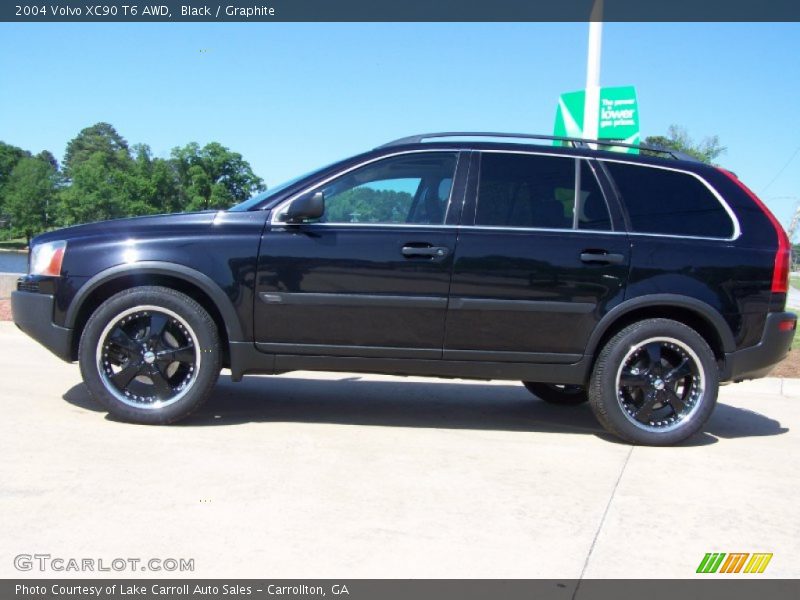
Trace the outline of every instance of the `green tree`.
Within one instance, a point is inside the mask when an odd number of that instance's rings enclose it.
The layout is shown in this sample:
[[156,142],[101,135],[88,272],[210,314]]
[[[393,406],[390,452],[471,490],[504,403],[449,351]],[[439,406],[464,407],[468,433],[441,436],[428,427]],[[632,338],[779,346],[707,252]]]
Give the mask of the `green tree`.
[[96,152],[73,167],[71,174],[71,183],[60,194],[59,218],[63,226],[123,217],[135,214],[143,208],[136,196],[141,190],[140,182],[127,171],[113,164],[113,158],[101,152]]
[[136,214],[167,213],[179,211],[180,207],[179,201],[180,195],[179,183],[174,167],[170,161],[152,156],[151,148],[145,144],[137,144],[132,149],[135,157],[131,171],[132,191],[144,203],[144,207],[132,207]]
[[10,218],[12,230],[15,234],[25,236],[29,246],[31,237],[35,234],[45,230],[51,223],[51,212],[55,208],[59,181],[59,174],[50,162],[37,157],[25,157],[20,160],[10,174],[5,190],[5,210]]
[[71,179],[74,171],[79,165],[87,161],[94,155],[98,153],[103,155],[109,167],[124,168],[129,165],[131,158],[130,150],[126,141],[115,129],[111,124],[101,122],[84,129],[74,138],[68,142],[63,160],[63,172],[66,177]]
[[728,149],[720,144],[719,138],[715,135],[705,138],[699,142],[695,142],[689,135],[685,128],[673,124],[669,126],[666,136],[649,136],[644,139],[644,144],[679,151],[708,164],[715,164],[713,161]]
[[[110,124],[101,122],[84,129],[67,144],[62,173],[58,172],[58,163],[52,153],[44,150],[35,157],[22,149],[0,142],[0,214],[10,213],[4,207],[6,195],[2,190],[15,166],[26,158],[36,162],[26,164],[15,184],[14,219],[17,224],[27,223],[26,231],[36,232],[47,226],[75,224],[122,217],[213,208],[227,208],[266,188],[242,156],[215,142],[202,147],[195,143],[174,149],[169,159],[154,157],[149,146],[142,144],[131,146]],[[22,200],[33,197],[33,190],[39,190],[41,200]]]
[[133,148],[134,157],[128,144],[122,136],[109,123],[98,123],[81,131],[67,146],[64,161],[64,172],[71,182],[62,192],[59,215],[63,224],[68,225],[92,221],[157,213],[167,204],[167,210],[176,203],[169,198],[177,198],[176,180],[164,165],[156,166],[149,147],[145,145],[138,145]]
[[326,201],[326,209],[325,220],[330,222],[405,223],[413,201],[413,197],[410,193],[387,190],[376,190],[363,185],[345,191],[332,197]]
[[0,141],[0,183],[7,181],[8,177],[15,166],[22,158],[31,156],[30,152],[4,142]]
[[171,156],[181,189],[181,207],[186,210],[225,209],[236,203],[244,201],[255,193],[266,189],[262,179],[254,174],[248,162],[244,160],[241,154],[232,151],[216,142],[212,142],[201,148],[198,144],[193,142],[182,147],[177,147],[172,150]]
[[13,170],[16,166],[23,158],[31,156],[30,152],[4,142],[0,142],[0,212],[2,214],[5,197],[4,188]]
[[43,150],[35,157],[51,165],[55,170],[59,171],[59,165],[57,160],[51,152],[47,150]]
[[183,182],[182,190],[186,197],[185,210],[197,210],[209,208],[212,182],[210,177],[201,164],[192,164],[187,171],[187,177]]

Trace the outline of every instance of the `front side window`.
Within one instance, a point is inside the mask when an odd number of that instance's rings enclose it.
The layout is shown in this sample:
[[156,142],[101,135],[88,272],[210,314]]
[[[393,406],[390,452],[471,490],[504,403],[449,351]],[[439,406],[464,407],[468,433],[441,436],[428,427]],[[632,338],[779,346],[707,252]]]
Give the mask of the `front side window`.
[[629,216],[632,231],[640,233],[703,237],[730,238],[734,231],[733,223],[728,213],[706,185],[689,173],[608,161],[605,163],[619,191]]
[[456,152],[427,152],[410,154],[384,159],[352,171],[330,182],[321,188],[325,198],[325,213],[317,222],[326,223],[403,224],[444,224],[449,202],[457,158]]
[[502,153],[484,153],[481,160],[480,179],[475,224],[479,226],[516,227],[525,228],[611,230],[611,223],[606,202],[593,172],[586,160],[566,157]]

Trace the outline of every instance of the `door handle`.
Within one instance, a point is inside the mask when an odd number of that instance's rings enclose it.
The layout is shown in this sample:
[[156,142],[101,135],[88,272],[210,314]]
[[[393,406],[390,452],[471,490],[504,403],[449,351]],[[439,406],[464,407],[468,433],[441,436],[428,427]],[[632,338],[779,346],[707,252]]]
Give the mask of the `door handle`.
[[407,245],[402,247],[401,251],[403,256],[409,258],[416,258],[423,257],[438,260],[444,259],[449,253],[449,248],[438,246],[426,246],[420,247]]
[[623,254],[609,253],[606,251],[601,250],[599,251],[585,251],[580,254],[580,260],[585,263],[606,264],[621,264],[625,261],[625,257]]

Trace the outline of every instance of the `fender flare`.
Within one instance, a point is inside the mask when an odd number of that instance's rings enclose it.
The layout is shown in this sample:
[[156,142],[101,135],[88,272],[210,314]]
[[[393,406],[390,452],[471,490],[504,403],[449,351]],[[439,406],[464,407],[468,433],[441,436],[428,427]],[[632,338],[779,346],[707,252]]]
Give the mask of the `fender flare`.
[[194,269],[179,264],[159,261],[143,261],[138,263],[118,265],[104,270],[91,277],[77,292],[71,302],[65,316],[65,327],[74,328],[79,311],[85,301],[98,287],[121,277],[132,275],[167,275],[184,281],[199,288],[209,297],[221,314],[226,328],[228,340],[232,342],[244,342],[243,335],[240,321],[231,301],[219,285],[206,275]]
[[635,310],[643,308],[674,307],[688,310],[696,314],[710,324],[718,334],[725,353],[733,352],[736,348],[735,338],[729,326],[720,313],[710,305],[700,300],[694,298],[672,294],[651,294],[627,300],[616,306],[602,318],[590,336],[587,345],[587,354],[592,355],[597,352],[599,343],[604,334],[623,316]]

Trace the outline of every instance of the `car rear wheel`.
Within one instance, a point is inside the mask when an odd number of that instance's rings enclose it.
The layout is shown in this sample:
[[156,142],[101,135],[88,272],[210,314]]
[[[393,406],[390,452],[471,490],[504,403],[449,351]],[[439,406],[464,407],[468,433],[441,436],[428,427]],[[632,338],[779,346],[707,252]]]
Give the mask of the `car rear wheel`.
[[542,400],[548,403],[565,406],[569,406],[582,404],[588,400],[588,395],[584,386],[568,384],[556,384],[532,382],[522,382],[527,390]]
[[146,424],[167,424],[186,417],[206,400],[217,380],[221,366],[218,334],[213,320],[201,305],[186,295],[165,287],[147,286],[123,291],[106,300],[91,316],[81,337],[79,359],[82,376],[92,395],[114,415],[128,421]]
[[601,424],[610,432],[630,442],[649,445],[670,445],[683,441],[699,431],[710,417],[717,400],[719,381],[718,369],[714,355],[707,343],[696,331],[681,323],[666,319],[648,319],[627,327],[611,338],[602,350],[596,362],[588,390],[590,406]]

